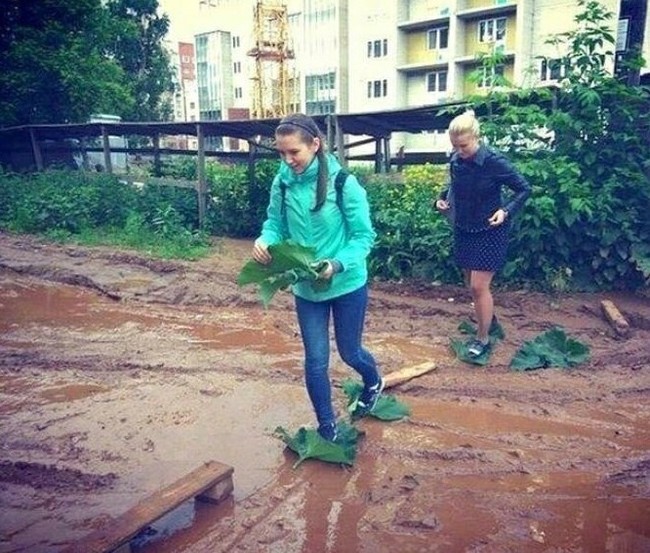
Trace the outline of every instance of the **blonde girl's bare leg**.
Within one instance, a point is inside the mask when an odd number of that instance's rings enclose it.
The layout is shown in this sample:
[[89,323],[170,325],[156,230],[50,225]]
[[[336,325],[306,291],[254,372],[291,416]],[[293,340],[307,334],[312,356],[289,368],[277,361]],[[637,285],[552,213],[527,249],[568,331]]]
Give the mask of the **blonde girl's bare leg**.
[[492,321],[494,310],[493,298],[490,287],[494,272],[480,271],[470,271],[470,277],[469,284],[474,302],[478,325],[477,337],[482,343],[487,343],[490,325]]

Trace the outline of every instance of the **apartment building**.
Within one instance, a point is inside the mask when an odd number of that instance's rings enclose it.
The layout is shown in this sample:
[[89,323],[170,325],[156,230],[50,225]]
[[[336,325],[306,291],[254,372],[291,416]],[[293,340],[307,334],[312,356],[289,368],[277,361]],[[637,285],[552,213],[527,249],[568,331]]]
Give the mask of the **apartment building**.
[[[499,51],[505,61],[493,70],[515,86],[541,86],[563,78],[565,69],[561,60],[566,52],[546,42],[553,35],[573,30],[574,19],[580,8],[575,0],[286,0],[289,17],[289,34],[295,56],[293,68],[299,82],[300,110],[310,114],[368,112],[456,101],[489,88],[492,75],[481,72],[480,54]],[[197,9],[202,10],[201,25],[213,29],[194,36],[199,94],[199,114],[202,119],[227,118],[228,108],[245,108],[251,105],[251,77],[254,71],[253,61],[247,54],[253,43],[253,10],[258,0],[195,0]],[[616,50],[628,48],[629,5],[636,0],[599,0],[615,16],[610,25],[617,39]],[[390,149],[425,150],[449,148],[446,136],[432,133],[416,136],[394,135]],[[644,51],[646,59],[650,59],[650,22],[646,16]]]

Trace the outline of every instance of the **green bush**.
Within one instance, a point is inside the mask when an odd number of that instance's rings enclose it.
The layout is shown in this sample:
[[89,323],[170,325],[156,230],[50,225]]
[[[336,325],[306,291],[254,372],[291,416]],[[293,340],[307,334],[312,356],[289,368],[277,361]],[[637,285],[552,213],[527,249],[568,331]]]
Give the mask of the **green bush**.
[[0,175],[0,187],[3,199],[0,209],[0,224],[4,227],[19,232],[43,232],[49,230],[59,230],[73,233],[85,228],[123,224],[136,201],[136,191],[120,182],[116,177],[108,174],[99,174],[74,171],[61,171],[53,170],[24,177],[8,174]]
[[450,258],[450,227],[446,220],[438,214],[433,205],[447,179],[446,168],[427,164],[423,166],[407,167],[402,174],[378,175],[367,178],[365,182],[377,237],[376,243],[369,260],[370,273],[375,276],[391,279],[397,279],[414,277],[429,280],[456,281],[459,275]]
[[211,163],[206,167],[206,176],[208,180],[210,197],[206,220],[206,229],[210,234],[238,237],[253,237],[259,234],[268,204],[271,184],[279,165],[277,161],[264,160],[256,162],[255,171],[252,176],[247,166],[243,165]]

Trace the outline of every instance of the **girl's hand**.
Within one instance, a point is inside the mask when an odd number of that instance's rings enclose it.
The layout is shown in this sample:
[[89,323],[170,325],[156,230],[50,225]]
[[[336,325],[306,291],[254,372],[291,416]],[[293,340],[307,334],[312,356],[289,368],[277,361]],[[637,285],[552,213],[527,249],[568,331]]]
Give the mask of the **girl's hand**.
[[440,211],[446,211],[451,208],[450,207],[449,203],[445,200],[439,199],[435,202],[435,207]]
[[327,260],[322,261],[316,263],[317,270],[320,269],[318,272],[318,278],[323,280],[327,280],[331,279],[335,271],[334,267],[331,261]]
[[507,216],[507,211],[501,208],[496,211],[488,220],[490,226],[498,226],[502,224],[506,220]]
[[268,245],[264,242],[259,239],[255,241],[253,248],[252,256],[255,261],[261,264],[266,265],[272,261],[272,257],[268,251]]

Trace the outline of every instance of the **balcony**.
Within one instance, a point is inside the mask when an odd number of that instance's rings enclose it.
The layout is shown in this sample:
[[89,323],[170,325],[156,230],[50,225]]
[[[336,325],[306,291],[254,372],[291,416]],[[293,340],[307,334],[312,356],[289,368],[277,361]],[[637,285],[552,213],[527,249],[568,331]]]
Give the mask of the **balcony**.
[[459,9],[457,13],[458,18],[463,19],[471,19],[479,17],[505,15],[515,13],[517,9],[517,0],[466,0]]

